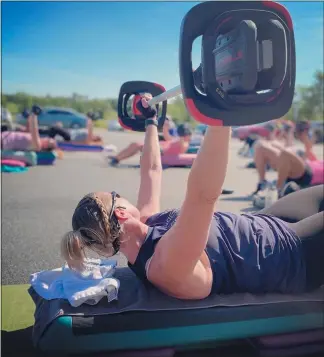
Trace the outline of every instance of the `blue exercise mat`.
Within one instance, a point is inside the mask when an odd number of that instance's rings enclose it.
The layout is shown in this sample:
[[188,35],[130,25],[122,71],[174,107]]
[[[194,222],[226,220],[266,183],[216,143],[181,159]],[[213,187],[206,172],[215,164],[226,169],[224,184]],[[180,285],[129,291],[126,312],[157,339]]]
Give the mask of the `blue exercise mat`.
[[86,151],[99,152],[103,151],[104,147],[101,145],[88,145],[72,143],[64,142],[58,142],[58,147],[63,150],[66,151]]
[[323,309],[324,295],[324,288],[310,293],[295,295],[271,294],[252,295],[252,294],[211,295],[206,299],[194,301],[177,299],[166,296],[151,285],[138,279],[129,268],[118,268],[113,276],[121,282],[117,300],[109,303],[105,297],[98,304],[93,306],[84,304],[76,308],[63,299],[46,300],[42,298],[30,287],[29,292],[36,306],[33,333],[33,344],[41,350],[57,355],[72,353],[108,352],[122,350],[150,349],[183,346],[193,344],[203,344],[209,342],[220,343],[225,341],[272,334],[278,334],[322,328],[324,315]]

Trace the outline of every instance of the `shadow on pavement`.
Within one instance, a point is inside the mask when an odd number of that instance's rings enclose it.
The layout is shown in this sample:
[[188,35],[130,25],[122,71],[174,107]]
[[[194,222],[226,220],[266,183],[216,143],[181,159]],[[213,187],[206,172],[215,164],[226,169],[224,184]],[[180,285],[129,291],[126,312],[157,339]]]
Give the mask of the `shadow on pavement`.
[[32,326],[24,329],[13,331],[8,332],[8,331],[1,330],[1,355],[4,357],[17,357],[21,356],[28,357],[43,357],[43,354],[35,350],[32,344]]
[[252,197],[253,196],[249,195],[247,196],[241,196],[231,197],[221,198],[222,201],[226,201],[241,202],[246,202],[251,201]]

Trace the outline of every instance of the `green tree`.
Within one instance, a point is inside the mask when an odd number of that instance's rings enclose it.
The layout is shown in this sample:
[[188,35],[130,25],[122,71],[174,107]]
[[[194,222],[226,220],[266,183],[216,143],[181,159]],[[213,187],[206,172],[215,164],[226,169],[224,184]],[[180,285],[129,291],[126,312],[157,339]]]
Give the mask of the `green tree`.
[[6,107],[7,105],[8,99],[7,101],[7,96],[3,94],[1,96],[1,103],[2,107]]
[[19,109],[16,103],[11,102],[7,102],[5,107],[10,111],[10,113],[14,114],[12,115],[19,113]]
[[[72,108],[80,112],[85,113],[89,111],[95,112],[99,111],[103,113],[104,119],[116,119],[117,115],[117,106],[118,102],[117,98],[91,99],[76,93],[72,93],[70,97],[45,95],[46,96],[33,96],[27,93],[20,92],[13,94],[2,94],[2,106],[7,108],[14,114],[20,112],[25,108],[29,108],[35,103],[44,106],[52,106]],[[324,75],[323,71],[316,71],[314,75],[314,81],[310,86],[306,87],[296,88],[297,95],[296,99],[299,110],[299,118],[306,118],[311,120],[323,118],[323,93]],[[190,117],[181,96],[180,96],[168,102],[168,114],[179,123],[184,122],[189,122],[194,125],[198,123]],[[285,116],[290,119],[293,119],[293,108]]]
[[324,73],[321,71],[316,71],[314,76],[314,80],[313,84],[307,87],[303,87],[299,88],[300,101],[299,104],[299,118],[303,118],[307,119],[312,120],[323,118],[323,97]]

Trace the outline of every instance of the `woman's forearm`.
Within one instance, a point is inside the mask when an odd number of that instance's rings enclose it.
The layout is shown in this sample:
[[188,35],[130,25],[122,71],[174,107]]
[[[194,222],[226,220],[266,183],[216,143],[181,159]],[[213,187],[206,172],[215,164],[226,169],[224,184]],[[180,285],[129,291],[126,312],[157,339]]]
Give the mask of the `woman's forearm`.
[[37,116],[34,114],[30,114],[27,120],[28,122],[28,126],[30,134],[31,134],[32,142],[33,149],[39,151],[41,150],[41,146],[39,133],[38,122]]
[[157,127],[153,125],[149,125],[146,130],[143,148],[141,158],[141,172],[145,172],[151,170],[162,170],[161,158],[160,147],[158,137],[158,131]]
[[231,135],[231,128],[227,127],[208,127],[203,143],[193,164],[188,178],[187,191],[187,197],[195,200],[208,199],[211,203],[215,202],[221,193],[225,179],[229,156],[229,143]]

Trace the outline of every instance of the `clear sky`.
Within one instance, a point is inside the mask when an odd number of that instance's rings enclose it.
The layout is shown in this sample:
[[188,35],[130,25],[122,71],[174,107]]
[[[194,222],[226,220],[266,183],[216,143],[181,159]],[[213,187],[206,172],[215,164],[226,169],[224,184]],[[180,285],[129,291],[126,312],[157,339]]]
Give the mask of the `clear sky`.
[[[116,97],[122,83],[129,80],[146,80],[161,83],[168,89],[179,84],[178,63],[178,49],[180,26],[182,19],[188,10],[196,4],[192,2],[2,2],[2,89],[4,93],[13,93],[17,91],[23,91],[36,95],[69,95],[74,92],[91,97]],[[297,84],[310,84],[316,69],[323,69],[323,2],[284,2],[293,19],[295,28],[297,59]],[[194,65],[198,64],[198,46],[196,46]]]

